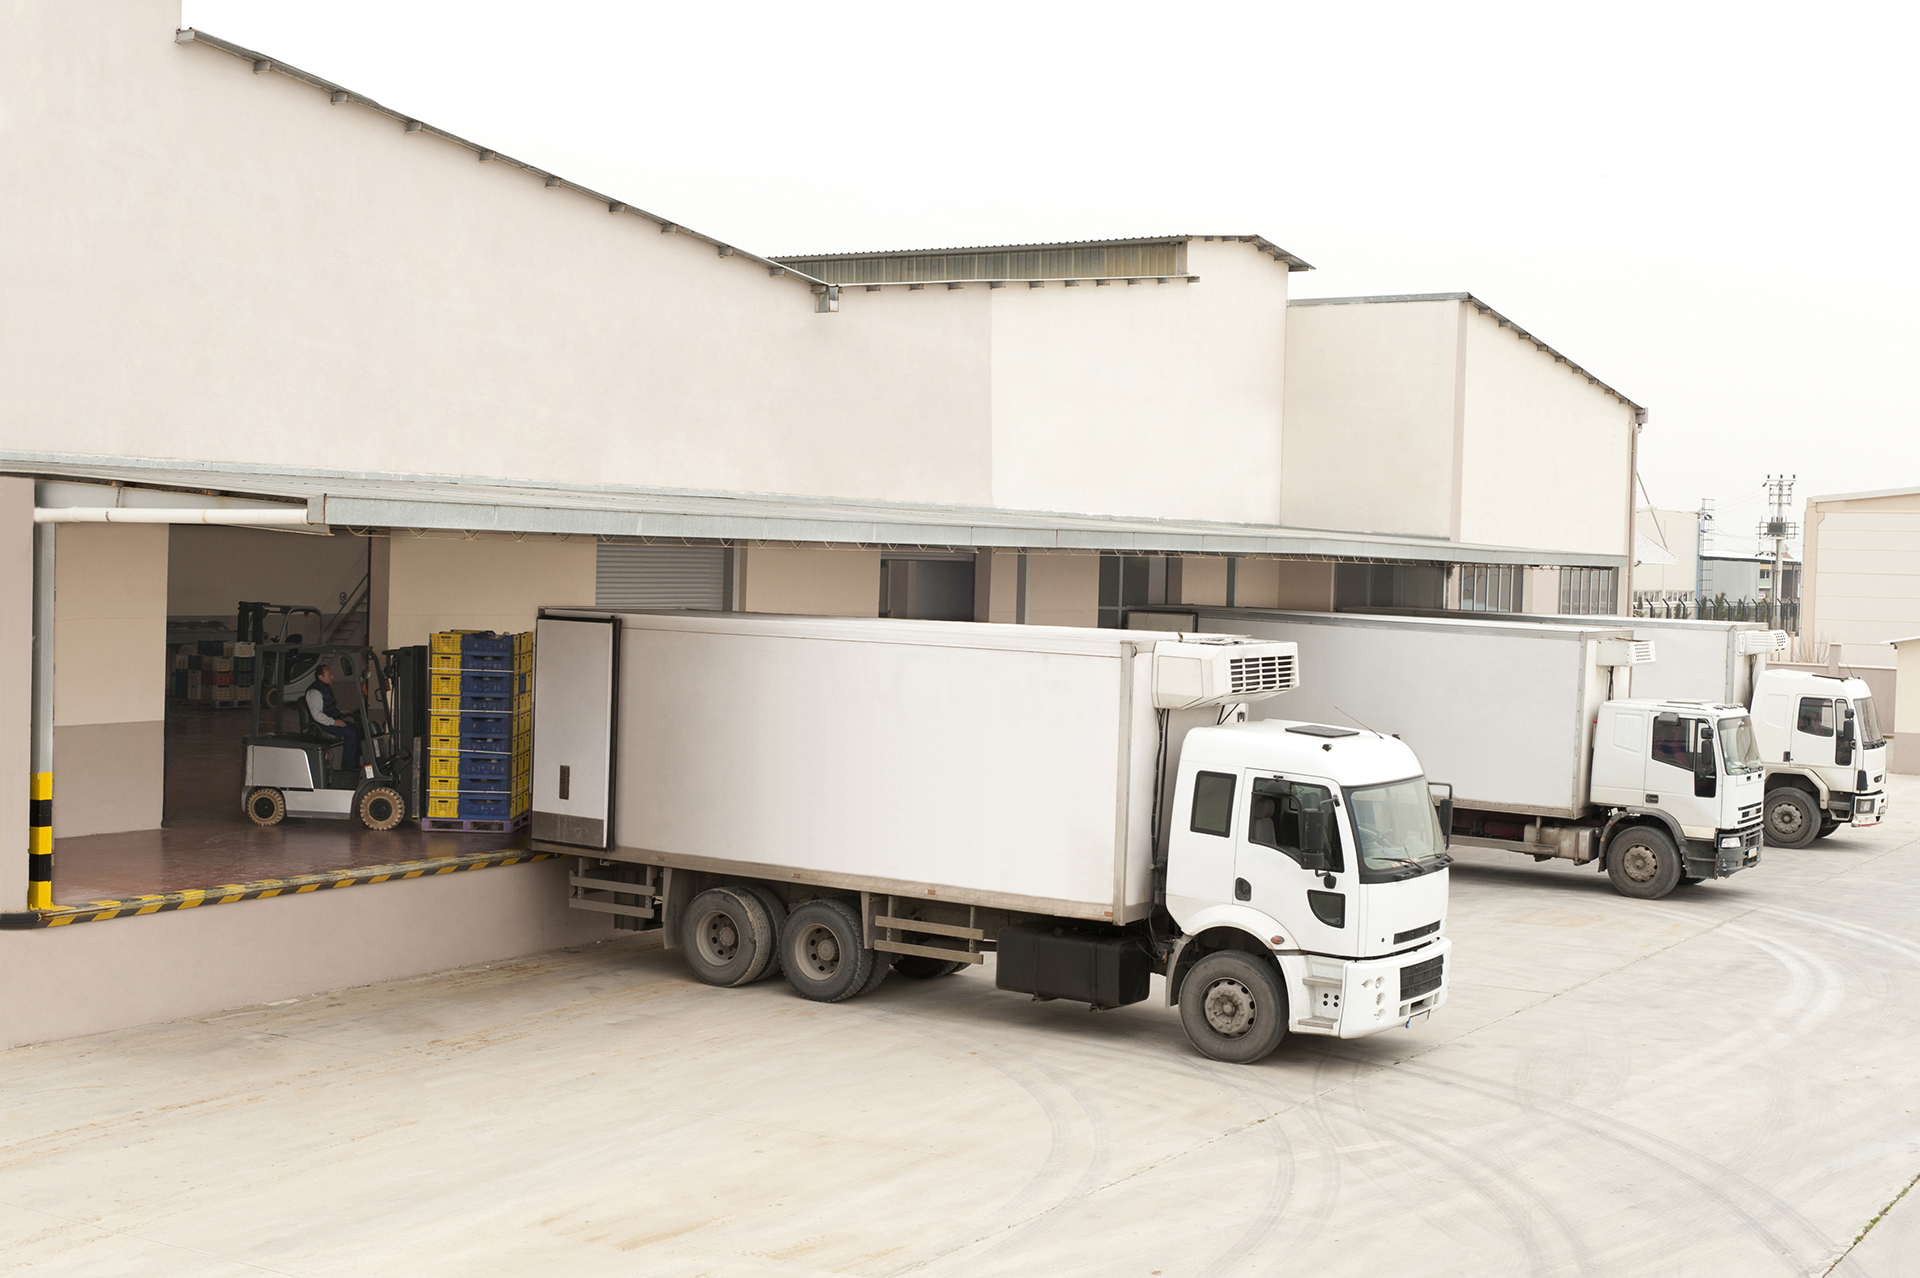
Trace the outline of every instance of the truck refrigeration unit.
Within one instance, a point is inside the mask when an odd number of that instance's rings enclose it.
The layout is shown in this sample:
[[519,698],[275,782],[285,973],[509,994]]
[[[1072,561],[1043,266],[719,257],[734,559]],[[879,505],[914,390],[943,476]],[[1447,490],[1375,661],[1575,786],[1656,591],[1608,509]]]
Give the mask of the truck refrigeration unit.
[[1741,705],[1632,696],[1632,672],[1653,667],[1656,646],[1622,627],[1337,613],[1197,608],[1198,625],[1297,645],[1302,662],[1317,675],[1289,704],[1309,717],[1366,726],[1402,738],[1455,785],[1452,835],[1455,843],[1598,865],[1623,895],[1658,899],[1684,883],[1723,878],[1759,863],[1763,773],[1747,709]]
[[1222,636],[907,620],[547,610],[537,624],[533,847],[577,856],[570,903],[662,935],[705,983],[737,987],[779,973],[804,998],[831,1003],[875,989],[891,970],[922,979],[949,975],[994,953],[999,988],[1106,1008],[1147,1000],[1156,973],[1195,1047],[1217,1060],[1258,1061],[1289,1032],[1351,1038],[1410,1023],[1447,1000],[1447,812],[1406,743],[1334,725],[1246,718],[1246,711],[1298,686],[1295,645]]

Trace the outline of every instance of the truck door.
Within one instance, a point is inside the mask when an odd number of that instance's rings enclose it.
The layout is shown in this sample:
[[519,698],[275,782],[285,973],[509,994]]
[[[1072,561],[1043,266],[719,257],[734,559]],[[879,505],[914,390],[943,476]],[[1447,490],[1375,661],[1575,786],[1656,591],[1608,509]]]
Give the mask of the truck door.
[[532,834],[535,839],[602,851],[611,846],[619,644],[618,617],[571,618],[543,617],[536,622],[533,774],[532,779]]
[[[1246,773],[1247,809],[1235,847],[1235,896],[1277,921],[1293,945],[1312,951],[1337,954],[1353,953],[1360,933],[1357,886],[1339,830],[1337,789],[1327,781],[1250,771]],[[1323,812],[1323,835],[1316,841],[1303,828],[1302,811]],[[1331,874],[1333,887],[1324,880]]]
[[1791,758],[1794,763],[1812,767],[1830,766],[1835,759],[1836,747],[1837,714],[1833,698],[1800,697],[1791,742]]
[[[1653,716],[1650,748],[1645,775],[1646,803],[1658,806],[1676,817],[1684,827],[1717,827],[1718,804],[1711,801],[1717,793],[1717,763],[1714,778],[1703,782],[1695,773],[1696,758],[1703,747],[1701,735],[1702,720],[1671,713],[1660,713]],[[1703,746],[1711,752],[1711,742]]]

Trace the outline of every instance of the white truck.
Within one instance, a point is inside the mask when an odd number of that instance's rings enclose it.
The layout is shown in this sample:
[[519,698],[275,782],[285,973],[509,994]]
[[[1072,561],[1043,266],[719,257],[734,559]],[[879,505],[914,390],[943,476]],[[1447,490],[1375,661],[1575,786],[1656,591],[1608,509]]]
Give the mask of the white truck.
[[613,914],[620,927],[661,930],[702,982],[733,987],[780,973],[803,998],[832,1003],[874,989],[892,969],[917,979],[948,975],[993,953],[998,987],[1105,1008],[1146,1000],[1156,973],[1195,1047],[1215,1059],[1249,1063],[1268,1054],[1288,1032],[1351,1038],[1410,1023],[1447,1001],[1447,813],[1407,744],[1335,725],[1246,720],[1245,708],[1297,687],[1298,661],[1292,643],[1038,626],[704,613],[545,610],[536,626],[532,836],[535,849],[575,855],[570,904]]
[[1684,883],[1723,878],[1759,863],[1763,774],[1747,709],[1736,704],[1634,697],[1631,680],[1655,658],[1654,645],[1624,627],[1339,613],[1196,608],[1198,626],[1293,643],[1316,678],[1288,702],[1305,717],[1364,726],[1400,737],[1454,784],[1453,842],[1598,865],[1623,895],[1658,899]]
[[1704,697],[1749,708],[1757,751],[1765,769],[1764,830],[1768,845],[1799,849],[1848,825],[1875,826],[1886,816],[1886,742],[1869,686],[1859,678],[1771,668],[1767,660],[1788,650],[1788,635],[1755,622],[1596,616],[1543,616],[1529,621],[1578,627],[1615,626],[1629,629],[1636,638],[1656,642],[1658,661],[1634,670],[1633,693],[1671,700]]

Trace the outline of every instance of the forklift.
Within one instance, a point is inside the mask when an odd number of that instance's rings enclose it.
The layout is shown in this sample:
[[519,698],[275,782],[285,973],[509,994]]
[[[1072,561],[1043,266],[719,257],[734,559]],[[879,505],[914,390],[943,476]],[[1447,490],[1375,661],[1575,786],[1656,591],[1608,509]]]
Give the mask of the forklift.
[[[289,816],[351,820],[371,830],[390,830],[421,813],[421,747],[426,723],[427,655],[423,646],[391,650],[383,663],[373,649],[356,645],[268,643],[255,646],[262,682],[253,701],[251,733],[244,738],[243,809],[256,826],[271,827]],[[344,768],[344,743],[312,720],[304,695],[323,663],[331,668],[340,687],[358,690],[362,761],[353,769]]]

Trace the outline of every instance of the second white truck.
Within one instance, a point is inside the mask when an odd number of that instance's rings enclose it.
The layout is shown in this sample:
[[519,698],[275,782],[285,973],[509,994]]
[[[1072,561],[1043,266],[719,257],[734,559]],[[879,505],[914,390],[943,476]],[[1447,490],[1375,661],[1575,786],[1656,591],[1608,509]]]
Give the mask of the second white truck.
[[1654,668],[1655,646],[1618,625],[1549,624],[1388,615],[1197,608],[1199,625],[1294,644],[1317,677],[1288,704],[1306,716],[1360,725],[1402,738],[1455,786],[1454,842],[1600,866],[1623,895],[1658,899],[1685,883],[1720,879],[1759,864],[1764,773],[1745,706],[1636,696],[1634,673]]
[[1147,999],[1156,973],[1194,1046],[1215,1060],[1258,1061],[1291,1033],[1352,1038],[1407,1024],[1444,1004],[1448,986],[1446,814],[1407,744],[1334,724],[1245,720],[1245,710],[1299,686],[1295,645],[1219,636],[900,620],[550,610],[537,622],[533,846],[578,856],[570,902],[636,929],[658,928],[703,982],[734,987],[780,973],[801,997],[831,1003],[873,990],[888,974],[940,978],[995,953],[1000,988],[1106,1009]]

